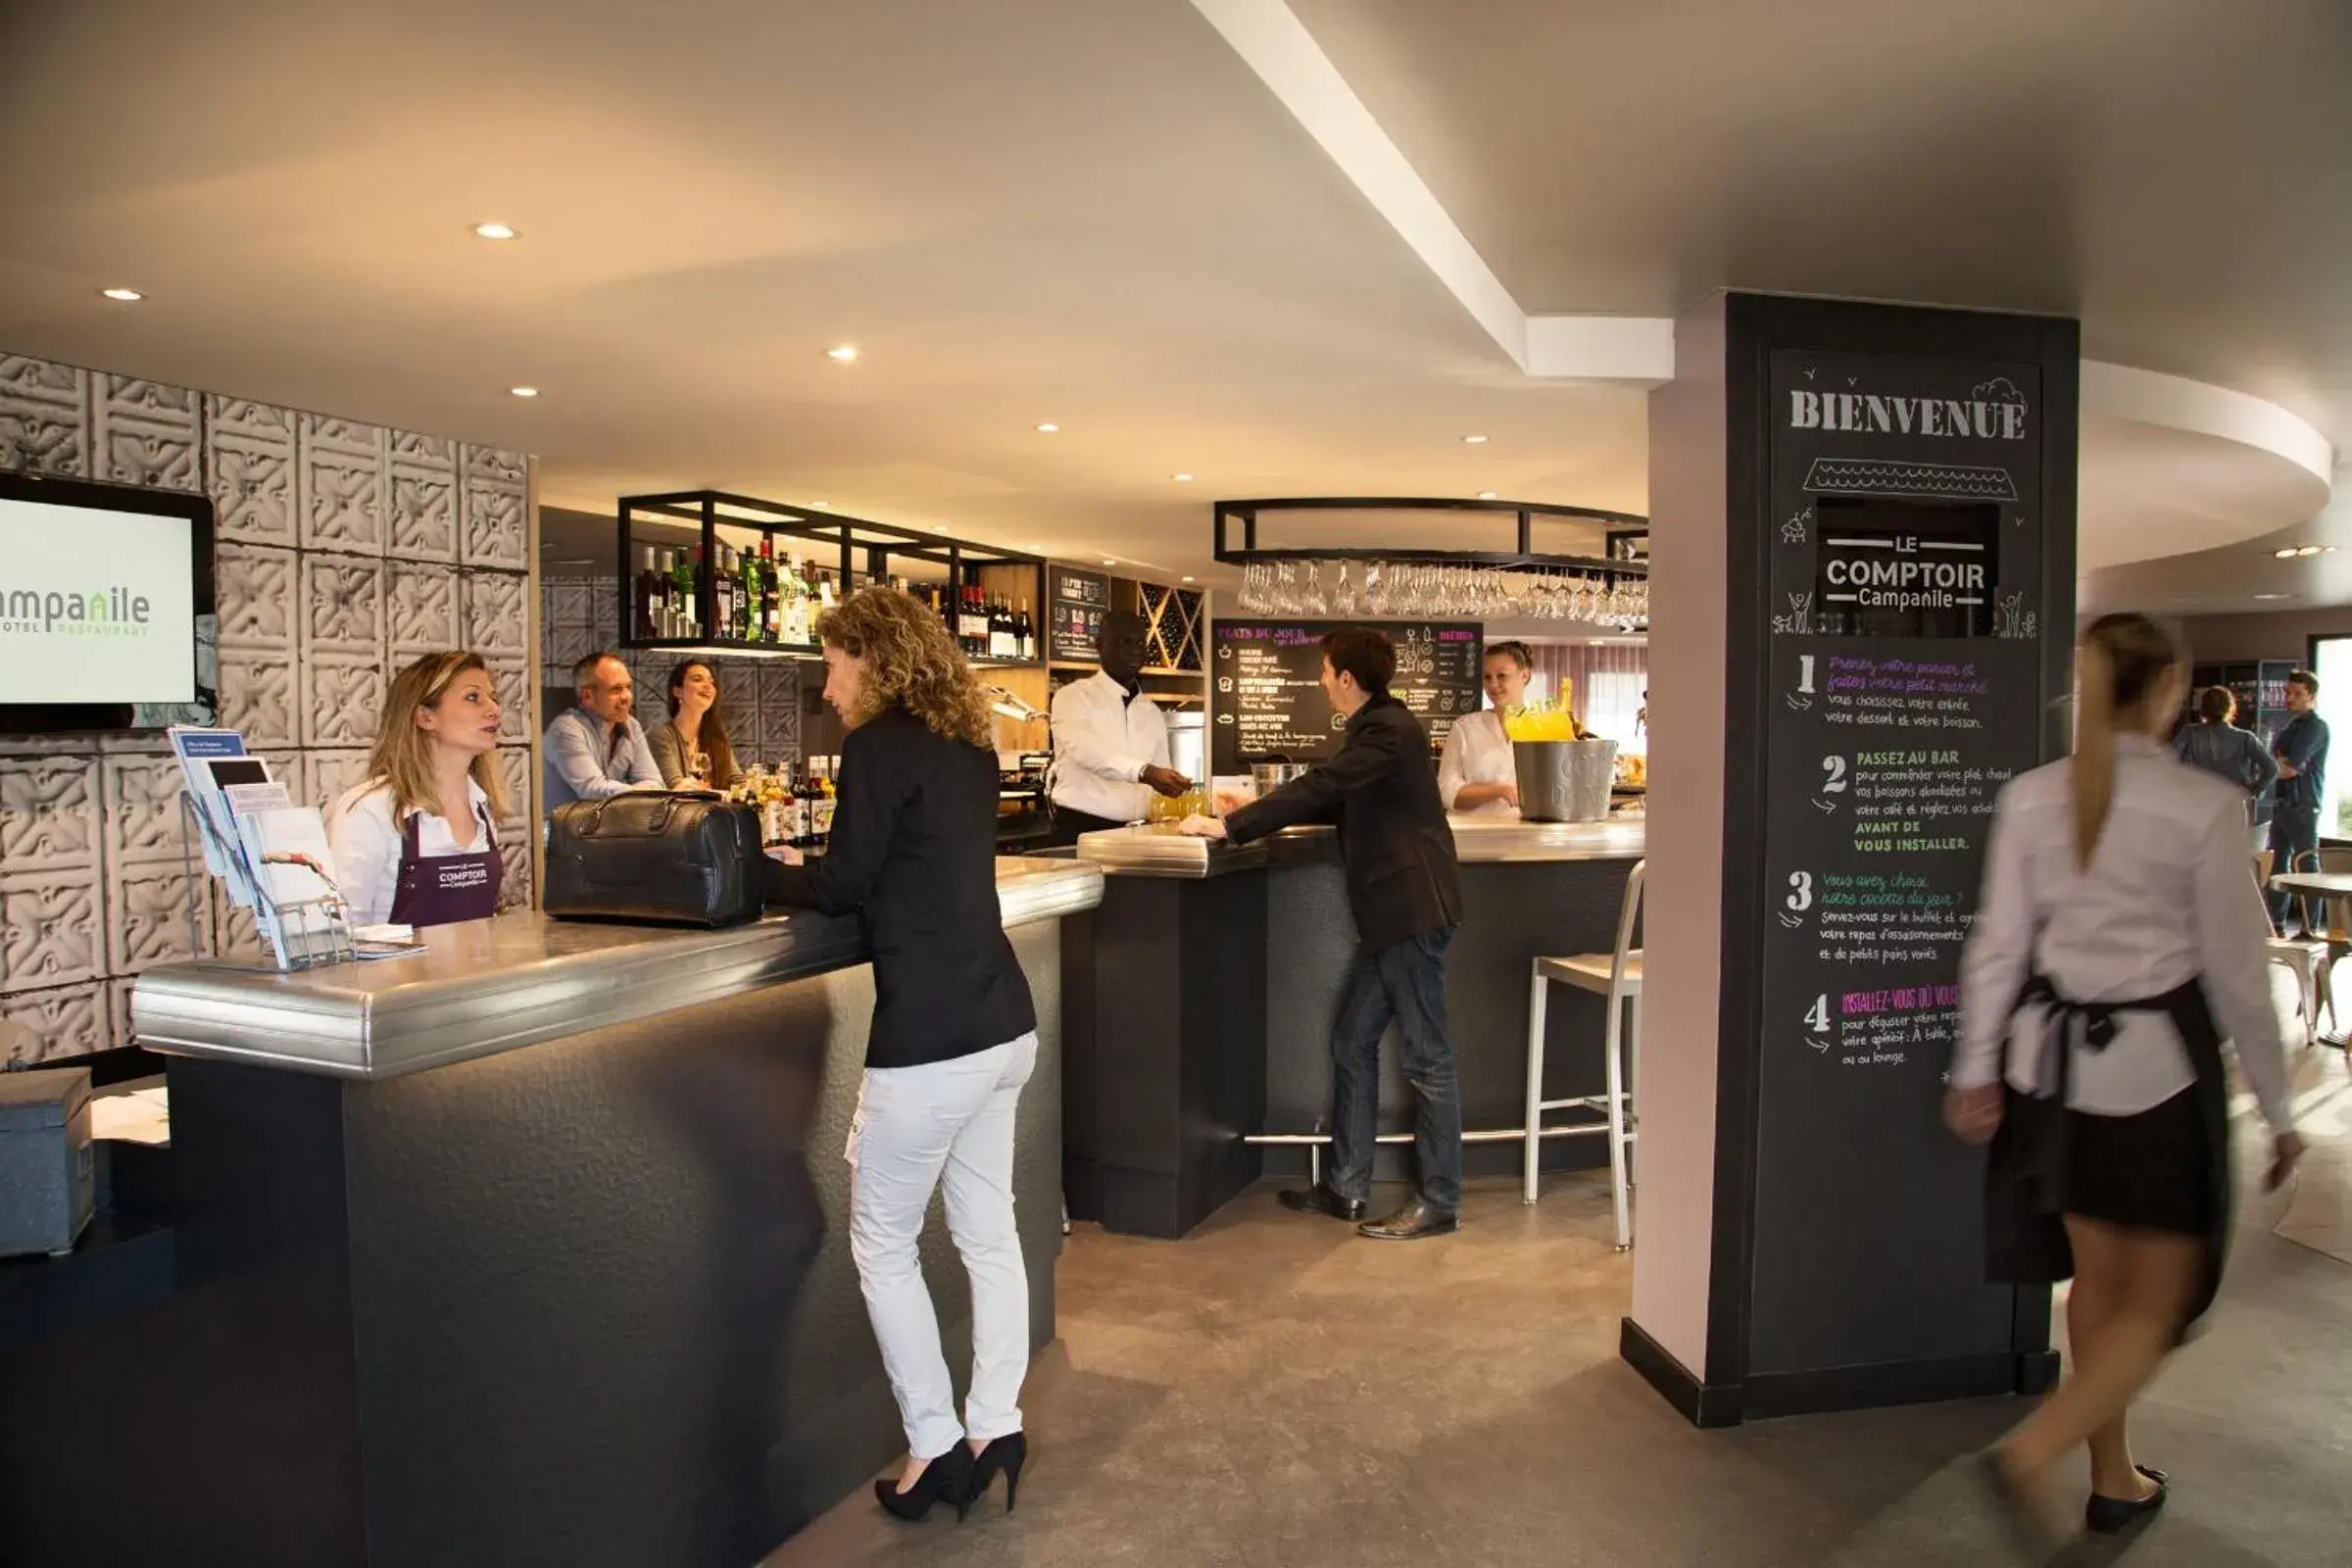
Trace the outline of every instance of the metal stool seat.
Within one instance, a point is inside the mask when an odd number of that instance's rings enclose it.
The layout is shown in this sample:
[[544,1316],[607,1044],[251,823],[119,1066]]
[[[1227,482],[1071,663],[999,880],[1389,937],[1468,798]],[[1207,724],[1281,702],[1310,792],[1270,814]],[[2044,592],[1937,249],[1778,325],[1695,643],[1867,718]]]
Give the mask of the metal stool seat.
[[[1617,1250],[1631,1248],[1629,1152],[1636,1139],[1636,1079],[1642,982],[1642,953],[1632,944],[1638,927],[1646,860],[1633,866],[1622,905],[1614,950],[1610,953],[1535,957],[1532,964],[1524,1123],[1523,1200],[1531,1204],[1539,1200],[1540,1149],[1543,1138],[1605,1134],[1609,1142]],[[1604,1041],[1605,1089],[1602,1095],[1544,1100],[1543,1090],[1548,987],[1554,981],[1604,996],[1607,1007]],[[1602,1121],[1544,1126],[1544,1113],[1569,1109],[1599,1112]]]

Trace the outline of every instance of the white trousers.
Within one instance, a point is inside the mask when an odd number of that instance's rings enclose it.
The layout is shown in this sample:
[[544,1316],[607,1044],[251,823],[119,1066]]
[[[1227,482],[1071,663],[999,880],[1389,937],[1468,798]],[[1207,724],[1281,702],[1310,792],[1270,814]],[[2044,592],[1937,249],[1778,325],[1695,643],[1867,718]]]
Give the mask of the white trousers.
[[[1029,1302],[1012,1192],[1015,1110],[1035,1064],[1037,1036],[1031,1033],[984,1052],[936,1063],[865,1070],[846,1151],[852,1173],[850,1243],[873,1328],[902,1416],[911,1456],[933,1459],[966,1437],[982,1442],[1022,1430],[1017,1400],[1028,1360]],[[933,1190],[944,1182],[948,1227],[970,1278],[973,1317],[973,1366],[963,1424],[958,1424],[934,1308],[920,1269],[918,1242]]]

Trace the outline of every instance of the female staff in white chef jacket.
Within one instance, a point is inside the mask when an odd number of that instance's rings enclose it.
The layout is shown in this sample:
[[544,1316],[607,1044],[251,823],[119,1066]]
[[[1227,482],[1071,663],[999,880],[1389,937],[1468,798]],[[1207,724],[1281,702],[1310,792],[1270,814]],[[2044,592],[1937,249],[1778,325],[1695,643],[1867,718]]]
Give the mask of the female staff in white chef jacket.
[[1503,725],[1504,714],[1522,706],[1532,669],[1532,654],[1525,643],[1506,640],[1490,645],[1484,653],[1483,686],[1492,708],[1458,717],[1442,748],[1439,780],[1441,797],[1448,811],[1506,814],[1519,806],[1512,747]]
[[1989,1144],[1985,1218],[1988,1275],[2005,1284],[2074,1279],[2068,1304],[2071,1374],[2054,1396],[1993,1449],[1984,1473],[2022,1530],[2039,1543],[2051,1466],[2077,1446],[2088,1446],[2092,1487],[2084,1523],[2114,1533],[2164,1502],[2167,1478],[2136,1463],[2125,1428],[2130,1404],[2214,1298],[2230,1216],[2228,1092],[2219,1042],[2228,1038],[2275,1138],[2268,1185],[2281,1184],[2302,1150],[2292,1122],[2279,1032],[2266,977],[2267,925],[2244,847],[2244,792],[2178,760],[2160,740],[2179,710],[2184,675],[2172,638],[2145,615],[2108,614],[2091,623],[2082,642],[2075,756],[2018,776],[1997,797],[1981,898],[1961,966],[1961,1039],[1950,1073],[1945,1118],[1964,1141]]
[[426,656],[402,670],[391,685],[367,778],[335,801],[325,819],[329,846],[350,919],[356,926],[389,922],[423,927],[490,917],[496,910],[504,867],[492,825],[505,809],[496,755],[501,710],[491,676],[478,653],[451,651]]

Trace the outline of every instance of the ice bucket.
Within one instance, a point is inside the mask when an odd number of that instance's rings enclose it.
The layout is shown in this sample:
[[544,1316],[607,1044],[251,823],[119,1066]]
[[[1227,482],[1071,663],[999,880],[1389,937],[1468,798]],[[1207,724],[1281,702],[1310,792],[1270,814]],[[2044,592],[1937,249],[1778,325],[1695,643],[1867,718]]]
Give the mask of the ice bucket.
[[1618,743],[1603,738],[1573,741],[1515,741],[1512,746],[1522,819],[1533,821],[1597,821],[1607,818]]

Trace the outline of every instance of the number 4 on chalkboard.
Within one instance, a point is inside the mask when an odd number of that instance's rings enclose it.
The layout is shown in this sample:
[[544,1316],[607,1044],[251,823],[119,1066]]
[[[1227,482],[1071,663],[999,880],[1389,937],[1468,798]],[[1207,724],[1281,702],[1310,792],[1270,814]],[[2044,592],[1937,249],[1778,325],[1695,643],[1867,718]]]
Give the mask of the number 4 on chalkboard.
[[1805,1021],[1809,1029],[1817,1034],[1826,1034],[1831,1026],[1826,993],[1817,995],[1816,1001],[1805,1015]]

